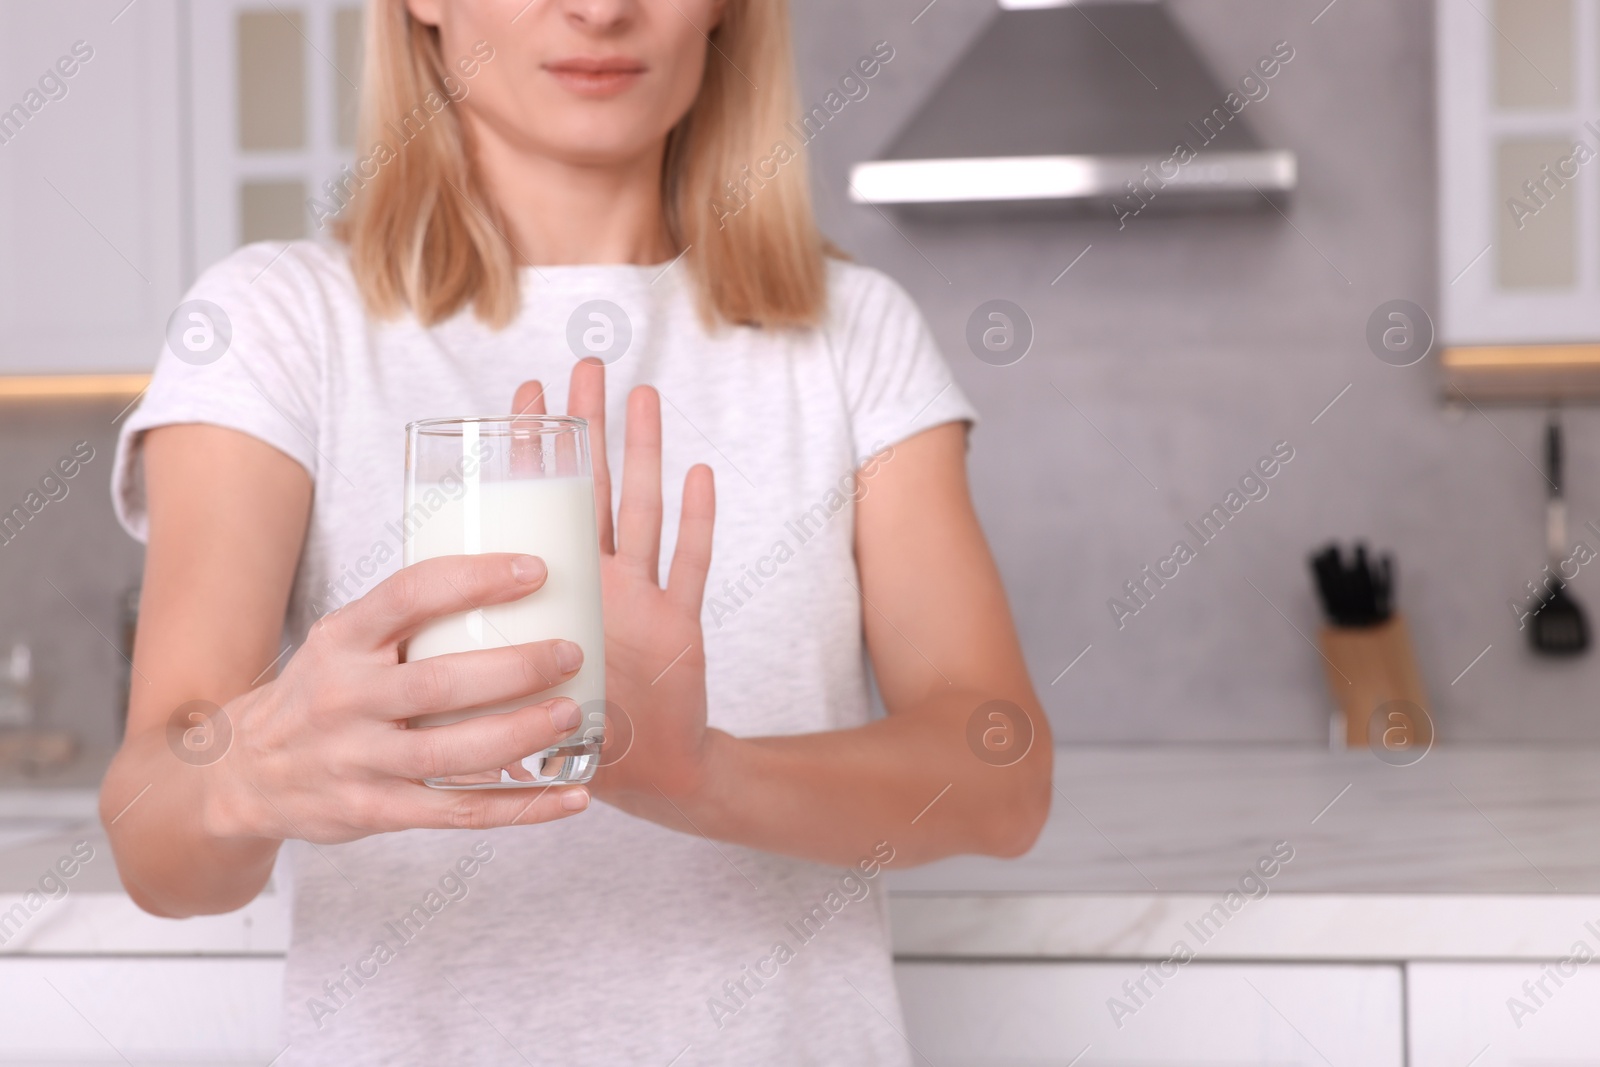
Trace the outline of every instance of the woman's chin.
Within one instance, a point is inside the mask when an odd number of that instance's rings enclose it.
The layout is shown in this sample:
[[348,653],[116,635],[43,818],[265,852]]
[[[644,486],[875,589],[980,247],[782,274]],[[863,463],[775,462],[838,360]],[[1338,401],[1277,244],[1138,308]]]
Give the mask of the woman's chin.
[[633,129],[606,130],[603,123],[592,122],[578,125],[569,135],[551,137],[535,148],[540,154],[570,166],[604,170],[622,168],[641,161],[653,160],[660,149],[662,133],[654,130],[640,131]]

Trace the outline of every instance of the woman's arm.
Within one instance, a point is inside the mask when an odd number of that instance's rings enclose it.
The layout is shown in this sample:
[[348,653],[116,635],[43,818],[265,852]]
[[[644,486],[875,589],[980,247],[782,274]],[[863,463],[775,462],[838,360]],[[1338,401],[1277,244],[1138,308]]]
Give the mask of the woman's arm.
[[[434,617],[461,610],[463,597],[478,605],[514,600],[536,590],[545,577],[542,561],[503,554],[433,559],[399,572],[319,623],[275,678],[279,637],[311,507],[312,480],[294,460],[246,434],[210,425],[180,425],[149,431],[144,448],[150,530],[126,738],[102,783],[100,809],[124,885],[142,909],[169,917],[224,912],[244,905],[263,889],[282,839],[344,842],[376,832],[417,827],[483,827],[542,821],[582,811],[588,797],[584,789],[443,791],[426,788],[418,779],[494,769],[549,747],[578,726],[577,705],[563,699],[428,730],[406,730],[406,717],[527,696],[570,677],[577,667],[560,668],[554,640],[402,664],[398,648],[407,635]],[[199,699],[223,709],[211,737],[231,740],[195,751],[172,745],[174,712]]]
[[179,706],[196,699],[222,705],[271,675],[293,575],[305,535],[312,484],[304,469],[284,454],[241,433],[208,426],[183,425],[150,430],[143,444],[149,532],[125,740],[101,787],[101,808],[125,887],[142,909],[164,915],[222,912],[244,905],[266,884],[280,841],[264,839],[223,840],[204,834],[194,816],[201,806],[202,768],[179,761],[167,744],[167,722]]
[[[1050,807],[1052,755],[1051,732],[1029,680],[999,576],[971,503],[965,471],[966,426],[952,422],[903,441],[863,481],[857,512],[856,542],[866,641],[888,717],[855,729],[745,740],[713,730],[704,790],[680,803],[685,816],[711,837],[845,866],[870,856],[877,841],[889,841],[899,864],[914,865],[962,852],[1017,856],[1032,847]],[[1013,706],[978,710],[993,700]]]

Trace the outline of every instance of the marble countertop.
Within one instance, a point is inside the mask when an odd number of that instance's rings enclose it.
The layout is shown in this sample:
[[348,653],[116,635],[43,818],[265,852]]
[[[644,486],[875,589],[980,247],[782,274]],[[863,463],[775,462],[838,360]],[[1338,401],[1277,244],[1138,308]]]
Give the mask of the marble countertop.
[[1210,959],[1472,960],[1561,958],[1578,939],[1600,946],[1600,748],[1439,748],[1411,766],[1392,766],[1370,753],[1269,746],[1058,748],[1052,816],[1033,851],[1014,861],[961,857],[890,875],[895,952],[903,958],[1160,959],[1179,942]]
[[[954,893],[1209,893],[1228,890],[1281,842],[1294,853],[1270,881],[1273,892],[1393,894],[1600,894],[1600,747],[1439,748],[1412,766],[1390,766],[1366,751],[1340,752],[1286,746],[1058,748],[1053,811],[1033,851],[1012,861],[963,856],[890,876],[896,891]],[[941,802],[959,803],[954,792]]]
[[[1058,748],[1053,813],[1035,849],[1015,861],[963,857],[887,875],[896,952],[904,958],[1162,959],[1180,939],[1200,954],[1219,959],[1543,959],[1564,956],[1579,937],[1600,945],[1600,748],[1440,748],[1412,766],[1388,766],[1370,753],[1269,746]],[[143,915],[123,893],[94,814],[94,793],[81,788],[0,790],[0,914],[11,908],[76,841],[88,840],[96,850],[62,899],[51,901],[0,946],[0,953],[271,954],[283,952],[288,926],[279,898],[269,893],[231,915],[172,921]]]

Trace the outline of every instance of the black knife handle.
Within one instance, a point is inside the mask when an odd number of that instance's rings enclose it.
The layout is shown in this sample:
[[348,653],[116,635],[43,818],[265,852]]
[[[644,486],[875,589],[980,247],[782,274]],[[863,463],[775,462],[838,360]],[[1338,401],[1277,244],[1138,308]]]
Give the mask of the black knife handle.
[[1554,499],[1564,497],[1563,482],[1563,436],[1559,421],[1553,415],[1547,425],[1545,454],[1547,479],[1549,483],[1549,496]]

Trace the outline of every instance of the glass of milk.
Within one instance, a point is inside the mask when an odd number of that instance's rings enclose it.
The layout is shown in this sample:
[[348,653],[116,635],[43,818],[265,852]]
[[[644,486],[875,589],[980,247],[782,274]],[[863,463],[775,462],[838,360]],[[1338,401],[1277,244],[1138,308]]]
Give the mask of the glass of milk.
[[502,768],[426,781],[432,787],[459,789],[510,788],[586,782],[594,775],[604,737],[604,634],[601,611],[600,563],[587,422],[575,417],[531,416],[431,419],[408,424],[403,526],[405,565],[440,556],[504,552],[536,555],[544,560],[549,574],[543,586],[521,600],[482,607],[471,606],[464,595],[462,612],[434,620],[407,640],[405,660],[561,638],[578,643],[585,657],[574,678],[525,697],[483,707],[417,717],[409,722],[414,729],[437,726],[480,715],[507,712],[558,696],[573,698],[585,714],[578,731],[559,745]]

